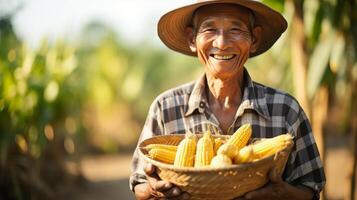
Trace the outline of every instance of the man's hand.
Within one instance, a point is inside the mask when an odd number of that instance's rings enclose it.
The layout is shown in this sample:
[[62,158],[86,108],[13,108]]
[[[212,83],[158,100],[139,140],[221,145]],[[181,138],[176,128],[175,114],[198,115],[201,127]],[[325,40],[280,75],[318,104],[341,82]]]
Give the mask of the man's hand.
[[148,182],[136,185],[134,189],[136,199],[139,200],[159,200],[160,199],[178,200],[188,199],[189,195],[187,193],[183,193],[180,189],[169,182],[161,180],[160,179],[155,172],[156,168],[152,165],[148,164],[145,168],[144,170],[146,174]]
[[269,173],[269,175],[270,183],[263,187],[254,191],[249,192],[245,194],[245,195],[241,197],[236,199],[237,200],[287,200],[285,199],[294,200],[303,200],[307,199],[311,200],[313,195],[313,191],[309,189],[304,187],[295,187],[285,182],[284,182],[275,169],[272,169]]

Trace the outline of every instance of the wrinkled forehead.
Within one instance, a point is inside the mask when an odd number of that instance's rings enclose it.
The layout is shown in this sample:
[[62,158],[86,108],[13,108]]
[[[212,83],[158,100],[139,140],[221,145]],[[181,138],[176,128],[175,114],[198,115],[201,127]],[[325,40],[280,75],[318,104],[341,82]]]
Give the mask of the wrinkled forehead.
[[212,4],[203,6],[199,8],[194,12],[190,26],[191,25],[196,26],[203,21],[209,18],[216,17],[230,17],[235,18],[245,23],[249,26],[253,23],[254,23],[254,17],[253,13],[250,9],[234,4],[230,4],[224,3],[226,4]]

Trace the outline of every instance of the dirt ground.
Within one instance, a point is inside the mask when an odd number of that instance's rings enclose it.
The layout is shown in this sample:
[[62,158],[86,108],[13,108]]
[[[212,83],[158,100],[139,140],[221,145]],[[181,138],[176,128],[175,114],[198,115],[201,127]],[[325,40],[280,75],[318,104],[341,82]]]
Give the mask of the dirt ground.
[[[328,148],[326,152],[325,170],[327,181],[325,193],[328,200],[350,200],[349,196],[350,186],[350,176],[352,172],[352,167],[353,155],[351,150],[352,142],[350,138],[346,136],[327,136],[326,139],[326,145]],[[357,200],[357,195],[355,194],[354,200]],[[354,189],[357,191],[357,188]]]
[[[128,179],[130,172],[130,166],[131,154],[125,155],[101,156],[95,156],[85,157],[82,162],[82,167],[84,175],[89,182],[89,183],[84,186],[78,186],[70,196],[65,199],[82,200],[130,200],[135,199],[129,189]],[[325,170],[327,178],[326,193],[327,200],[341,200],[348,199],[346,194],[349,190],[349,177],[352,167],[352,157],[347,148],[349,142],[348,138],[340,138],[328,137],[326,143],[329,147],[326,153],[327,158],[326,159]]]
[[77,186],[73,193],[69,195],[66,199],[71,200],[133,200],[135,199],[131,192],[129,188],[129,182],[128,178],[130,173],[130,168],[131,154],[127,154],[125,155],[97,156],[85,157],[82,161],[82,169],[85,177],[88,181],[88,183],[81,186]]

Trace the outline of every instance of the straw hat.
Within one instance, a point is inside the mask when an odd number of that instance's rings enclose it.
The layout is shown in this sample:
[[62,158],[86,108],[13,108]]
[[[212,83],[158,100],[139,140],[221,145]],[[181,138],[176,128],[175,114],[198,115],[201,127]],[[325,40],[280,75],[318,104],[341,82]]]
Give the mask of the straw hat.
[[197,54],[191,51],[187,40],[185,36],[185,30],[187,25],[191,22],[192,16],[195,10],[205,5],[221,3],[230,3],[239,5],[247,8],[253,11],[255,18],[255,25],[258,25],[262,27],[262,35],[261,42],[257,50],[253,53],[251,53],[250,57],[256,56],[263,53],[270,48],[287,28],[287,23],[281,14],[272,9],[260,2],[253,0],[197,0],[197,3],[178,8],[167,13],[160,18],[158,25],[158,34],[163,43],[172,50],[191,56],[197,56]]

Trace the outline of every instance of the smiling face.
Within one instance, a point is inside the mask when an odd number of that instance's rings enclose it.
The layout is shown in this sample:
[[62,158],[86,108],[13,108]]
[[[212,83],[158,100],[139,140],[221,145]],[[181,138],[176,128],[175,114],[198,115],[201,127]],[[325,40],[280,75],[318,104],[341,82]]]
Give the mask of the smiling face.
[[229,4],[215,4],[213,5],[205,6],[196,11],[193,21],[193,28],[187,28],[190,43],[190,47],[193,52],[197,52],[198,57],[201,63],[205,66],[205,70],[207,74],[222,79],[231,78],[240,74],[242,74],[244,64],[248,58],[250,53],[255,51],[257,47],[261,30],[260,27],[253,27],[252,19],[252,15],[249,10],[238,6],[233,6]]

